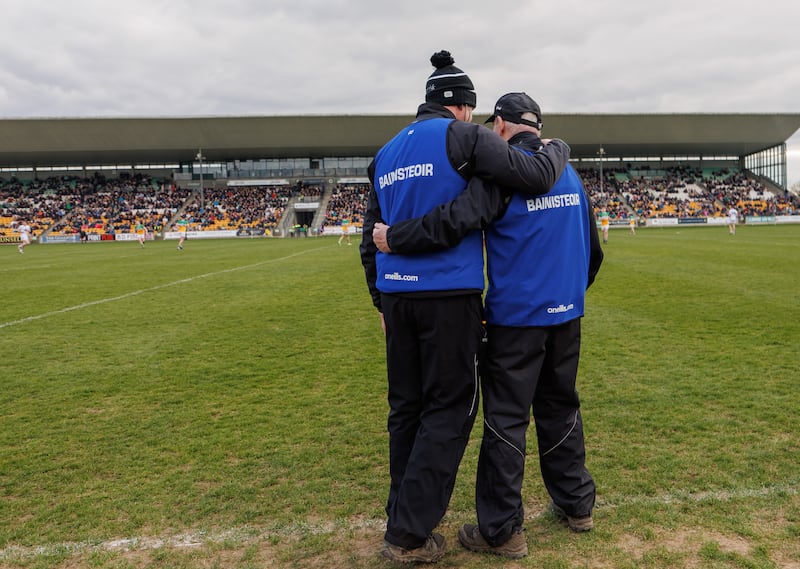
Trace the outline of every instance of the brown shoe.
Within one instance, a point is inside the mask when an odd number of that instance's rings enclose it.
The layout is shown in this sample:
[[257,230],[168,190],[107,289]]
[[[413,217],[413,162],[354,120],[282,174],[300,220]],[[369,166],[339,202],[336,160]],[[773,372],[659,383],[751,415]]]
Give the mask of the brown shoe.
[[444,536],[437,533],[432,533],[426,540],[424,544],[418,548],[408,549],[390,543],[384,540],[384,544],[380,554],[391,561],[402,563],[434,563],[440,560],[444,556],[446,549]]
[[591,514],[587,516],[577,518],[569,516],[566,513],[562,508],[551,502],[550,507],[550,511],[563,523],[568,526],[571,531],[579,533],[587,532],[593,529],[593,520]]
[[528,547],[522,530],[515,532],[508,541],[498,546],[492,546],[482,536],[477,525],[473,524],[464,524],[458,531],[458,538],[461,544],[468,550],[481,553],[490,553],[512,559],[519,559],[528,555]]

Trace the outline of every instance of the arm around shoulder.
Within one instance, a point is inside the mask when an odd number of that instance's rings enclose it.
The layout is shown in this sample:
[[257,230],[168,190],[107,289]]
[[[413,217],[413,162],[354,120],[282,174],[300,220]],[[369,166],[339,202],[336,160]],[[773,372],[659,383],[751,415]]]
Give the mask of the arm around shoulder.
[[506,189],[529,195],[539,195],[549,192],[563,172],[569,160],[570,150],[569,146],[561,140],[555,138],[538,151],[530,155],[523,153],[511,146],[497,134],[483,127],[478,127],[473,150],[473,174],[487,181],[498,184]]
[[387,242],[393,252],[404,254],[431,252],[455,246],[472,231],[482,230],[491,222],[503,214],[510,198],[503,190],[478,178],[472,178],[467,187],[457,198],[439,206],[422,216],[394,224],[387,231]]

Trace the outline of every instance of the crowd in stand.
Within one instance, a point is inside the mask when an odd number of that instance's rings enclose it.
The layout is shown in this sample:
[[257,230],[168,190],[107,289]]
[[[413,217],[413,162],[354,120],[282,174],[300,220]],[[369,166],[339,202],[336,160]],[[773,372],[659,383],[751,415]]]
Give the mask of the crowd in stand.
[[324,190],[321,185],[299,182],[294,186],[266,186],[262,185],[218,188],[205,190],[203,200],[195,199],[188,203],[184,209],[190,228],[197,230],[220,229],[237,229],[248,228],[271,232],[276,228],[290,200],[294,197],[299,201],[319,201]]
[[602,190],[599,175],[595,170],[581,170],[580,174],[596,209],[604,208],[609,212],[611,219],[625,219],[633,216],[639,219],[667,217],[692,218],[718,217],[725,216],[728,209],[732,206],[736,207],[742,216],[790,214],[800,211],[800,199],[788,192],[777,196],[756,179],[748,178],[743,172],[731,172],[725,168],[705,175],[699,169],[687,167],[674,167],[662,171],[634,170],[629,169],[604,172]]
[[791,215],[800,212],[800,203],[797,198],[788,192],[778,196],[764,191],[763,187],[758,181],[748,178],[742,172],[735,172],[722,179],[711,180],[707,185],[709,192],[726,208],[732,205],[737,207],[742,215],[748,216],[769,215]]
[[300,181],[295,185],[294,195],[296,195],[300,201],[319,201],[323,195],[324,189],[322,185],[316,184],[310,184]]
[[4,221],[0,222],[0,235],[11,235],[11,221],[17,218],[25,219],[31,228],[34,235],[39,235],[53,224],[54,220],[61,218],[66,212],[64,205],[59,196],[44,196],[28,193],[19,184],[0,185],[0,218]]
[[264,230],[273,229],[277,224],[293,193],[292,188],[284,186],[247,186],[243,187],[212,188],[205,191],[203,200],[195,199],[187,204],[184,211],[189,220],[190,228],[197,230],[214,229],[237,229],[245,227]]
[[[47,230],[53,233],[128,233],[138,224],[145,225],[149,231],[162,231],[180,215],[196,230],[254,228],[268,232],[275,229],[292,198],[302,201],[323,201],[329,192],[323,225],[329,227],[340,226],[344,222],[356,227],[362,225],[369,189],[369,184],[339,184],[329,190],[322,185],[299,182],[294,186],[248,186],[205,189],[202,198],[195,189],[176,187],[170,180],[157,180],[145,175],[127,175],[111,179],[96,175],[89,178],[62,176],[24,182],[0,179],[0,234],[12,234],[12,219],[26,219],[36,236]],[[597,169],[582,169],[579,173],[596,209],[605,208],[612,220],[641,219],[664,217],[723,217],[730,206],[736,207],[742,216],[797,214],[800,210],[800,200],[793,194],[776,195],[757,180],[737,171],[720,170],[705,174],[696,168],[679,167],[656,171],[612,168],[604,172],[602,183]]]
[[319,200],[323,192],[323,186],[298,183],[296,187],[280,186],[258,186],[206,188],[201,197],[196,190],[174,186],[171,182],[154,180],[146,176],[136,176],[110,180],[100,177],[81,180],[69,177],[55,177],[44,180],[22,183],[14,179],[8,181],[0,180],[0,228],[0,232],[12,234],[10,219],[21,218],[28,220],[36,236],[48,229],[52,234],[119,233],[132,232],[135,226],[140,224],[155,232],[167,229],[170,222],[179,214],[188,221],[190,228],[195,230],[253,228],[272,230],[278,223],[290,198],[295,196],[300,200]]
[[140,224],[158,232],[165,227],[168,221],[190,196],[192,191],[173,187],[170,183],[156,187],[148,185],[134,186],[109,183],[103,185],[94,193],[81,195],[80,200],[72,209],[72,213],[55,224],[54,232],[68,233],[87,232],[124,233],[131,232],[135,225]]
[[595,170],[580,169],[578,172],[590,197],[595,210],[595,215],[601,209],[605,209],[609,214],[609,218],[617,220],[627,219],[631,213],[618,189],[615,177],[607,172],[603,173],[603,184],[600,183],[601,178],[599,172]]
[[159,183],[146,176],[139,176],[108,179],[101,176],[95,176],[87,179],[79,179],[68,177],[55,177],[23,183],[13,179],[7,182],[0,182],[0,214],[7,218],[23,218],[30,221],[36,236],[46,230],[62,234],[95,232],[102,233],[129,232],[136,223],[144,223],[155,229],[160,229],[166,221],[186,200],[191,195],[190,191],[173,187],[171,183]]
[[369,192],[370,184],[339,184],[333,190],[326,209],[325,226],[335,226],[340,225],[345,221],[356,226],[363,224],[363,217],[366,210],[367,203],[367,199]]

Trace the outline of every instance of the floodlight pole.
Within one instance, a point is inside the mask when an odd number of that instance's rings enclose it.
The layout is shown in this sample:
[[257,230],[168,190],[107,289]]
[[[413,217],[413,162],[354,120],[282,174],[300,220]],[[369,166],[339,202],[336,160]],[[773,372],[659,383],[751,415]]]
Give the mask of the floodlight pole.
[[204,199],[203,176],[203,158],[202,151],[200,148],[196,156],[196,159],[199,160],[200,170],[200,191],[201,205],[201,209],[204,209]]
[[601,196],[603,193],[603,182],[604,184],[603,175],[603,162],[605,154],[605,149],[601,146],[598,153],[600,157],[600,190]]

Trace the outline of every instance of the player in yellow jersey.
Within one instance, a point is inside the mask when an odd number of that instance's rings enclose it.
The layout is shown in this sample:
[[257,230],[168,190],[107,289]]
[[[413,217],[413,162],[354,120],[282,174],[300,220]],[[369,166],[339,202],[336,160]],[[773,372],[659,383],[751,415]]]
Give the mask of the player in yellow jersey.
[[135,226],[135,232],[137,235],[137,239],[140,244],[141,248],[144,248],[145,242],[147,235],[147,229],[145,225],[140,221]]
[[603,243],[608,244],[608,234],[610,223],[610,216],[605,207],[600,209],[597,217],[599,218],[601,226],[601,230],[603,238]]
[[352,245],[351,241],[350,232],[350,218],[344,218],[341,222],[341,226],[342,232],[338,240],[338,244],[341,245],[343,239],[346,239],[348,245]]
[[186,239],[187,235],[189,222],[184,218],[180,218],[176,223],[176,228],[180,235],[177,250],[183,250],[183,244]]

